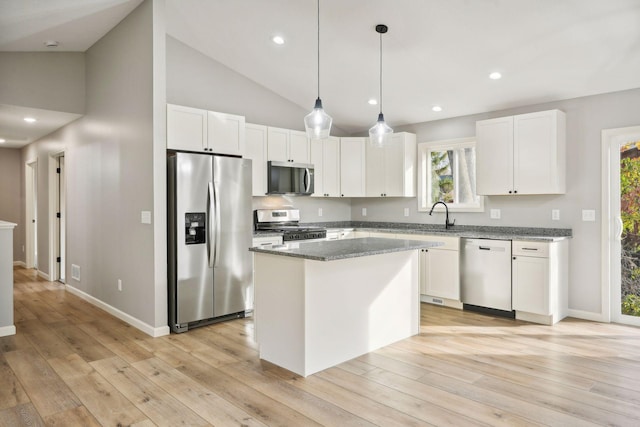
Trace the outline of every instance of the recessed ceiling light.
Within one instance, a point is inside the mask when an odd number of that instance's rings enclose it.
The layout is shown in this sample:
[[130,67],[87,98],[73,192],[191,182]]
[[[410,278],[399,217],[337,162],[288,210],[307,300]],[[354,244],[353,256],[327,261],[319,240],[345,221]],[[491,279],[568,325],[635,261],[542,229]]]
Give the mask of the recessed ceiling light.
[[437,105],[435,105],[432,107],[432,111],[437,112],[441,112],[443,110],[441,106]]
[[272,39],[272,40],[275,44],[282,45],[286,42],[285,41],[283,37],[279,36],[274,36]]
[[379,102],[375,99],[369,99],[368,102],[368,104],[373,105],[377,105],[378,103]]
[[492,72],[489,76],[490,79],[497,80],[502,78],[502,74],[499,72]]
[[0,139],[0,144],[7,142],[6,141],[5,139],[1,138]]
[[35,118],[31,117],[24,117],[24,119],[23,120],[28,123],[35,123],[37,120]]
[[54,40],[48,40],[44,42],[44,45],[48,48],[55,48],[59,46],[59,42]]

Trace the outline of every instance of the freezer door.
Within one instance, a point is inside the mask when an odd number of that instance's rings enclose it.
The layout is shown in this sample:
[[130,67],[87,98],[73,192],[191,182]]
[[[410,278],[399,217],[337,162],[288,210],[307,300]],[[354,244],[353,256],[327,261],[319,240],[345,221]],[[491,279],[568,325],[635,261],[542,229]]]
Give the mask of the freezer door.
[[[212,170],[212,156],[186,153],[177,153],[175,163],[175,195],[169,195],[175,198],[175,217],[169,226],[175,226],[176,266],[176,274],[177,282],[175,287],[176,321],[179,325],[213,317],[213,271],[208,265],[208,249],[209,245],[207,217],[208,207],[208,186],[213,181]],[[201,224],[201,219],[205,219],[205,224]]]
[[213,248],[210,260],[214,270],[213,311],[214,317],[245,311],[253,308],[253,279],[252,256],[248,250],[251,245],[253,229],[251,187],[252,183],[251,160],[238,158],[213,156],[213,210],[211,239]]

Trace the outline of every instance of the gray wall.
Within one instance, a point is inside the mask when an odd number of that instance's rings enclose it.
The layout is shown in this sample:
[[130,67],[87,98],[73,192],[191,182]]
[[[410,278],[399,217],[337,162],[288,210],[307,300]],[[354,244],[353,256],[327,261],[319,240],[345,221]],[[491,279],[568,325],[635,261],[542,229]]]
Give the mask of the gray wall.
[[0,103],[2,104],[74,113],[84,113],[85,93],[85,65],[83,53],[61,52],[0,52]]
[[[309,111],[289,101],[272,91],[243,76],[172,37],[167,36],[167,102],[175,104],[246,116],[246,122],[304,131],[303,117],[310,112],[314,100],[309,100]],[[347,136],[346,132],[334,126],[331,135],[340,136]]]
[[[567,118],[567,191],[565,195],[526,196],[491,196],[485,198],[485,213],[455,213],[451,214],[458,224],[571,228],[574,236],[570,244],[570,287],[569,304],[571,309],[592,313],[601,313],[601,236],[600,210],[601,206],[601,130],[606,129],[640,125],[640,89],[574,99],[507,110],[405,126],[395,130],[416,133],[418,142],[423,142],[475,136],[475,122],[479,120],[515,114],[554,109],[565,111]],[[417,211],[417,199],[352,199],[351,211],[353,220],[391,221],[425,223],[443,223],[443,215],[439,214],[431,217],[426,213]],[[582,222],[581,209],[596,209],[597,222]],[[500,209],[502,220],[489,219],[490,208]],[[560,209],[560,221],[551,221],[551,209]],[[403,207],[410,207],[411,217],[403,217]],[[367,207],[367,217],[361,217],[362,207]]]
[[[264,197],[253,197],[253,209],[268,209],[295,208],[300,210],[301,222],[320,222],[343,221],[349,221],[351,216],[351,200],[348,198],[326,198],[299,196],[266,196]],[[319,209],[322,209],[322,216],[319,215]]]
[[[156,292],[154,256],[154,230],[152,225],[140,224],[140,211],[154,211],[154,190],[164,194],[163,184],[154,189],[153,58],[153,2],[147,0],[86,52],[86,116],[23,149],[23,159],[38,159],[39,189],[48,189],[48,157],[64,149],[67,175],[67,260],[68,284],[151,326],[166,326],[166,298],[160,314],[154,301]],[[47,191],[39,191],[38,210],[41,218],[49,218]],[[43,261],[49,258],[48,243],[38,241],[39,260]],[[46,240],[49,233],[47,221],[39,221],[38,236]],[[81,281],[71,280],[71,263],[81,266]],[[123,291],[117,289],[117,279],[122,279]],[[158,278],[161,284],[167,278]]]
[[19,224],[13,230],[13,261],[24,261],[25,258],[22,249],[23,239],[18,237],[24,234],[24,223],[21,217],[21,186],[22,172],[21,151],[18,149],[0,148],[0,220]]

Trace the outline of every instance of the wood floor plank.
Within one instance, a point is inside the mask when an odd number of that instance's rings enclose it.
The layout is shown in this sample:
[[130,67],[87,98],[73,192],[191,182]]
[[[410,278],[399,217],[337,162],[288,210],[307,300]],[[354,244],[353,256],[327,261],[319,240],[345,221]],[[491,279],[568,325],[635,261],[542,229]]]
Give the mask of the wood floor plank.
[[172,367],[159,359],[153,358],[137,362],[132,365],[140,372],[207,421],[215,425],[267,426],[254,417]]
[[50,415],[78,407],[81,403],[76,396],[49,365],[41,355],[34,350],[22,350],[13,352],[5,353],[6,360],[41,416],[45,418]]
[[75,325],[64,322],[61,324],[51,324],[50,327],[56,335],[87,362],[98,360],[115,356],[113,352]]
[[45,424],[35,407],[31,403],[27,403],[11,407],[0,411],[0,426],[5,426],[10,427],[17,426],[44,427]]
[[128,332],[130,332],[130,328],[117,328],[117,321],[112,325],[105,324],[100,321],[93,321],[93,322],[78,324],[77,326],[111,351],[119,357],[129,362],[133,362],[146,359],[152,357],[153,355],[139,346],[135,344],[134,339],[128,336]]
[[76,394],[81,402],[102,425],[124,426],[145,420],[147,417],[90,365],[77,354],[73,354],[65,358],[48,360],[55,371],[72,390],[76,390]]
[[45,425],[52,427],[101,427],[101,424],[89,413],[85,407],[81,406],[69,410],[51,415],[45,418]]
[[31,402],[29,398],[2,353],[0,353],[0,410],[9,408]]
[[151,420],[159,426],[175,426],[179,425],[196,426],[204,426],[209,425],[206,421],[144,376],[125,361],[117,357],[91,362],[90,365],[126,397]]

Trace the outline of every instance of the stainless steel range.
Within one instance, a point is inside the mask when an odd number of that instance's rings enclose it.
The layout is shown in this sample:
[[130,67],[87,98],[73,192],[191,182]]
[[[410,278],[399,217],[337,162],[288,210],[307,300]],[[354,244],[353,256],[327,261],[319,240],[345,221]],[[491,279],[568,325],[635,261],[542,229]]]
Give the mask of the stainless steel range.
[[300,214],[298,209],[259,209],[254,211],[254,223],[256,231],[266,231],[281,232],[283,236],[283,242],[318,240],[322,240],[326,239],[326,229],[319,227],[307,227],[299,225]]

